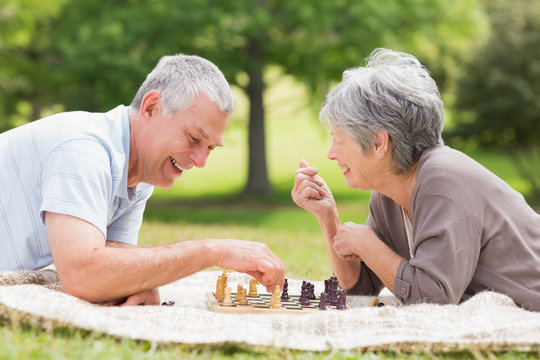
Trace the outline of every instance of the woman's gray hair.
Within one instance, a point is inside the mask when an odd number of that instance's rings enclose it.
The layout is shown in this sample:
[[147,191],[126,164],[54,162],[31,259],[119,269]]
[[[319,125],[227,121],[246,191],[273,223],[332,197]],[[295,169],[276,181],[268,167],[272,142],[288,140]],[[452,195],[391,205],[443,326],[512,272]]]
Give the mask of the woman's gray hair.
[[169,115],[177,111],[187,110],[193,103],[195,98],[199,93],[203,93],[212,101],[218,105],[221,111],[230,115],[233,111],[233,100],[230,87],[221,71],[211,62],[199,56],[178,54],[170,56],[163,56],[153,70],[148,74],[146,79],[140,87],[131,104],[131,108],[138,110],[145,94],[152,90],[158,90],[162,96],[161,100],[164,112]]
[[344,71],[342,82],[328,94],[320,112],[320,120],[326,119],[331,127],[341,127],[361,146],[362,151],[367,151],[373,146],[376,134],[381,131],[388,132],[393,150],[392,155],[396,173],[406,173],[414,166],[423,151],[438,144],[444,144],[441,135],[444,121],[443,104],[436,84],[425,67],[412,55],[385,49],[375,49],[366,60],[366,65]]

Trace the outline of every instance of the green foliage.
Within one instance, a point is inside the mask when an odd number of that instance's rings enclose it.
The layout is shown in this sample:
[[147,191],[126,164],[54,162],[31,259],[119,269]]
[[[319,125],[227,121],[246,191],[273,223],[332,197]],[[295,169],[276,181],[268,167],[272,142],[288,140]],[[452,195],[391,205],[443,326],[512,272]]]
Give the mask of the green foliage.
[[62,6],[67,0],[52,0],[48,1],[32,0],[3,0],[0,4],[0,114],[0,132],[8,129],[19,124],[10,115],[22,113],[26,121],[32,116],[32,108],[28,112],[28,107],[21,106],[20,100],[25,98],[38,104],[42,93],[46,93],[52,90],[52,87],[44,86],[43,80],[49,78],[48,72],[53,61],[53,53],[44,50],[50,47],[52,39],[41,37],[42,33],[50,30],[54,21],[58,19]]
[[[5,115],[17,114],[17,103],[24,100],[32,104],[32,113],[27,120],[33,120],[47,105],[60,104],[69,109],[107,110],[119,103],[129,103],[139,85],[161,55],[173,53],[196,53],[209,58],[222,68],[231,82],[245,88],[247,72],[253,67],[277,64],[312,87],[338,79],[345,68],[358,65],[374,47],[385,46],[417,51],[435,64],[441,63],[439,55],[448,53],[436,49],[457,48],[457,44],[473,34],[477,6],[475,2],[463,0],[453,2],[420,0],[319,1],[253,0],[226,1],[204,0],[155,0],[133,0],[84,2],[69,0],[38,1],[34,0],[4,0],[0,6],[0,51],[0,105]],[[253,51],[257,52],[260,63],[255,62]]]
[[459,82],[457,97],[457,106],[461,111],[460,116],[455,119],[454,128],[448,135],[454,145],[473,144],[485,147],[502,148],[515,154],[515,163],[521,172],[530,182],[536,201],[540,201],[540,96],[540,20],[540,3],[536,1],[518,0],[510,2],[502,0],[491,1],[488,10],[492,25],[490,34],[476,52],[466,66],[464,75]]

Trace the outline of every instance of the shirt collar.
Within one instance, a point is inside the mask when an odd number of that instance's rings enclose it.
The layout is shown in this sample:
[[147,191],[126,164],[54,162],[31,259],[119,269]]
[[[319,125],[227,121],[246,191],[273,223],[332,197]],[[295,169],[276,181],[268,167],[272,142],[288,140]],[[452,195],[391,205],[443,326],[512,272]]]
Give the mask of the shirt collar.
[[129,166],[130,144],[130,132],[129,111],[129,107],[124,106],[122,110],[121,121],[122,138],[122,142],[124,153],[125,158],[124,167],[120,184],[117,195],[124,198],[128,198],[130,201],[135,196],[136,192],[136,186],[128,189],[128,170]]

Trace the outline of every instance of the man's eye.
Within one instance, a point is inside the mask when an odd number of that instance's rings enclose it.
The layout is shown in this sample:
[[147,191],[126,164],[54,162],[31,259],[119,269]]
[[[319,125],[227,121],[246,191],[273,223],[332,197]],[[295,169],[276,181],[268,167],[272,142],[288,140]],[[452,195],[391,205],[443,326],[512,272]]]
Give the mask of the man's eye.
[[199,139],[196,138],[190,134],[189,133],[189,137],[193,140],[191,141],[198,142],[199,142]]

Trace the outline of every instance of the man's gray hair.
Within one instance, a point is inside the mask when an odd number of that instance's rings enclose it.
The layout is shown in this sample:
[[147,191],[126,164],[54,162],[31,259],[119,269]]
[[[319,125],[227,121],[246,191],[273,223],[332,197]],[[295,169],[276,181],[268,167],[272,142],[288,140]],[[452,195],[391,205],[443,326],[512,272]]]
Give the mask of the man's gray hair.
[[444,144],[441,135],[444,121],[443,104],[436,84],[425,67],[412,55],[385,49],[375,49],[366,60],[366,65],[344,71],[342,82],[328,94],[320,112],[320,120],[326,119],[331,127],[343,128],[361,147],[364,152],[369,150],[374,144],[376,134],[381,131],[388,132],[392,147],[392,155],[396,173],[406,173],[414,166],[423,151],[438,144]]
[[131,104],[131,109],[139,110],[144,95],[151,90],[158,90],[162,96],[161,100],[164,112],[169,115],[177,111],[187,110],[193,103],[196,96],[201,93],[206,95],[209,99],[218,105],[221,111],[230,115],[233,111],[233,100],[230,87],[221,71],[211,62],[199,56],[178,54],[170,56],[163,56],[153,70],[148,74],[146,79],[140,87]]

